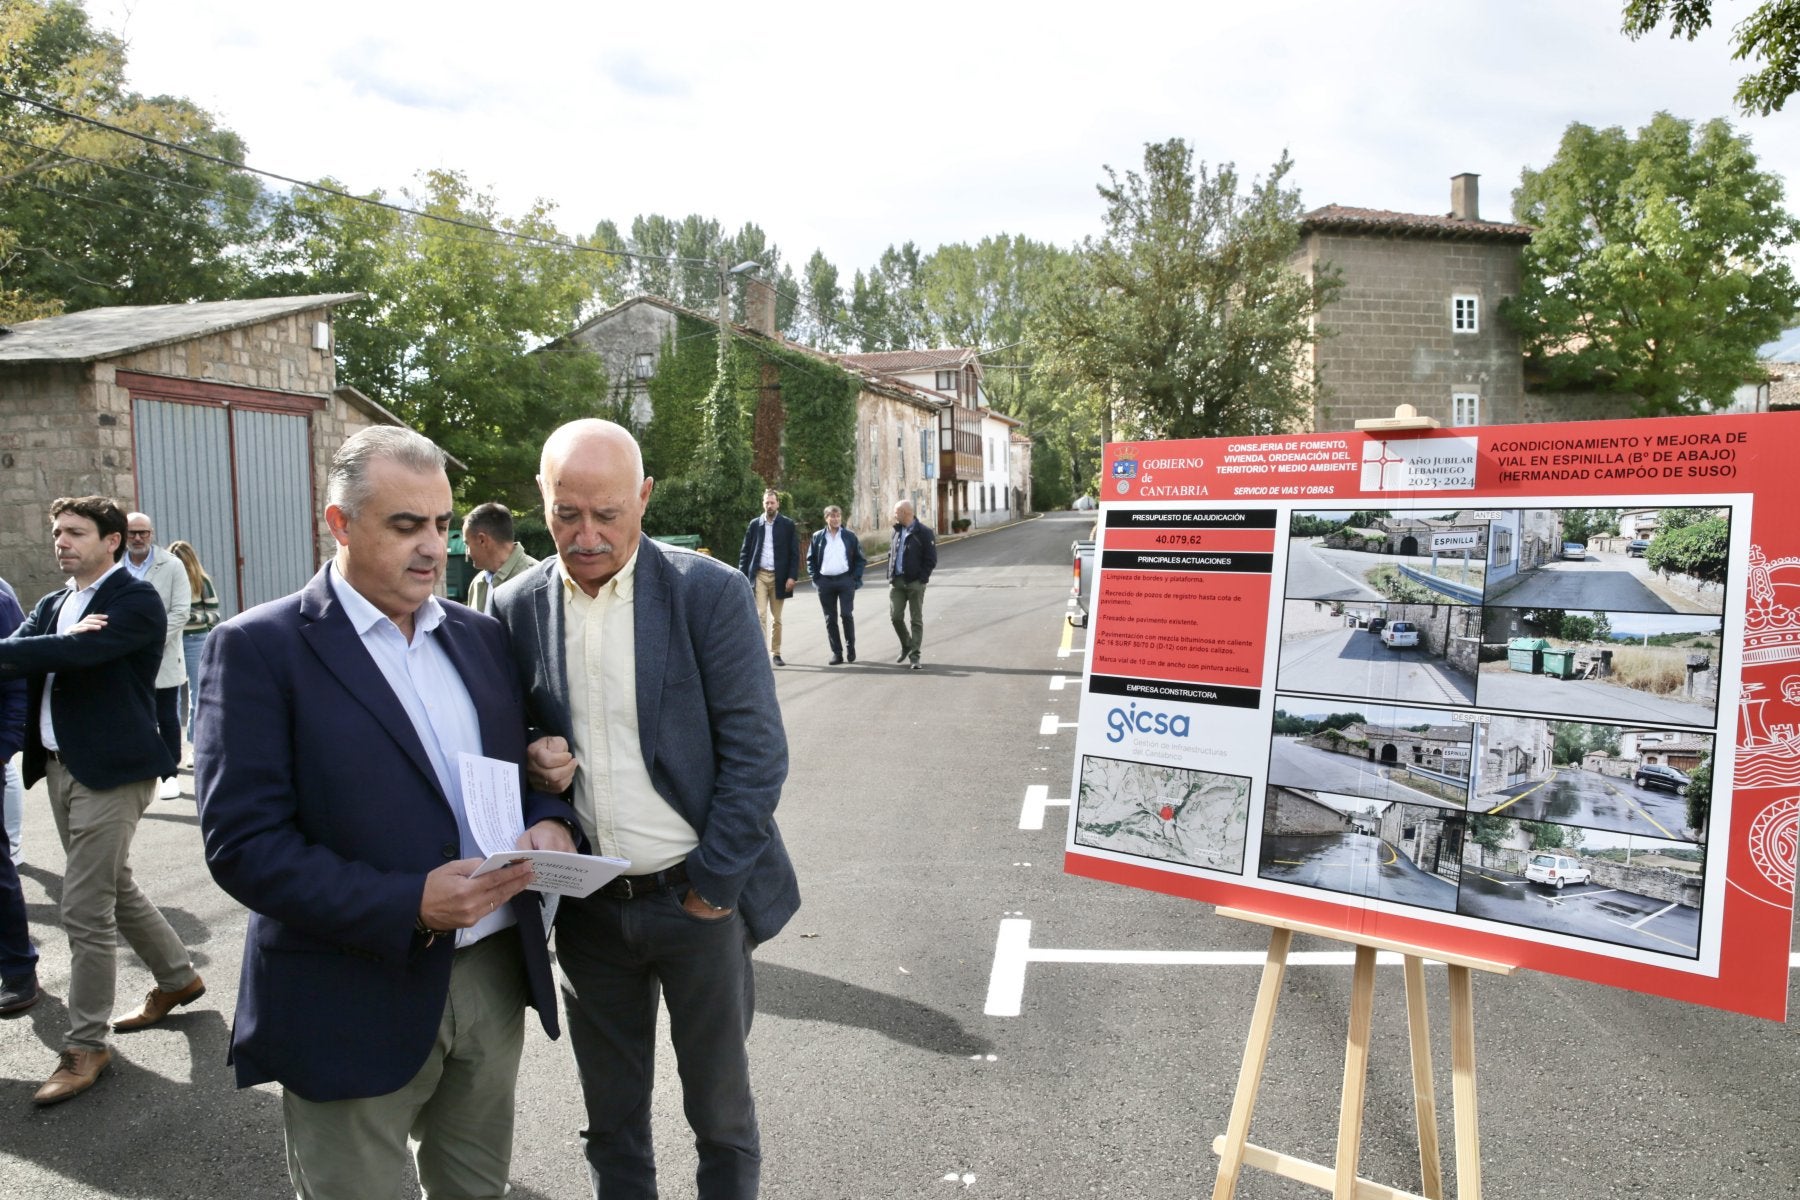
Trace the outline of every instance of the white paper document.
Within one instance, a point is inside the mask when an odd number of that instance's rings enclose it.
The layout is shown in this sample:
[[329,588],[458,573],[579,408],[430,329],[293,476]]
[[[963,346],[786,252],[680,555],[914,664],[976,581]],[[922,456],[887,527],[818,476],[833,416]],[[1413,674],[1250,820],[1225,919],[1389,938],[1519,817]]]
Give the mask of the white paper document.
[[475,842],[486,858],[472,878],[522,860],[532,862],[535,879],[531,890],[552,895],[585,897],[631,867],[628,860],[558,851],[517,849],[517,841],[524,831],[518,764],[461,752],[457,754],[465,813]]
[[491,855],[470,877],[476,877],[518,862],[531,862],[534,874],[531,890],[552,895],[565,895],[579,898],[587,896],[628,869],[631,865],[627,860],[560,851],[516,849]]

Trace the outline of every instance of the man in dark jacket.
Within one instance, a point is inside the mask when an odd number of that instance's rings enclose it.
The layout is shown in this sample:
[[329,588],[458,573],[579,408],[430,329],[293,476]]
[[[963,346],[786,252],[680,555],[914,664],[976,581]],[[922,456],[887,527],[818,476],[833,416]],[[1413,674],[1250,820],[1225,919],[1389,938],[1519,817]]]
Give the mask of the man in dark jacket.
[[[8,811],[6,825],[0,828],[0,1015],[11,1015],[29,1009],[39,998],[36,974],[37,952],[30,939],[26,909],[14,859],[17,848],[13,843],[12,813]],[[0,683],[0,765],[4,766],[6,799],[9,809],[22,789],[18,766],[11,760],[23,748],[27,710],[27,684],[22,678]],[[0,637],[8,636],[23,623],[23,613],[14,591],[0,578]]]
[[867,559],[854,532],[842,527],[842,510],[833,504],[822,511],[827,525],[812,536],[808,554],[808,570],[823,609],[832,656],[828,665],[839,665],[845,661],[856,662],[855,635],[853,614],[854,592],[861,586]]
[[122,569],[127,515],[108,497],[59,498],[50,508],[57,564],[70,575],[68,585],[45,596],[18,630],[0,644],[0,679],[27,678],[29,686],[24,762],[27,787],[46,777],[52,811],[66,857],[60,910],[72,953],[67,1001],[70,1031],[57,1069],[32,1098],[38,1106],[60,1103],[90,1088],[112,1059],[106,1039],[116,988],[115,947],[121,934],[150,969],[156,983],[138,1012],[112,1023],[112,1029],[132,1032],[161,1022],[174,1008],[198,1000],[206,989],[179,937],[133,880],[128,853],[141,815],[154,798],[158,778],[175,770],[174,760],[158,731],[154,686],[167,632],[163,602],[155,589]]
[[[923,632],[923,599],[930,576],[937,564],[935,537],[930,529],[915,519],[913,505],[902,499],[893,508],[894,532],[888,565],[891,621],[902,646],[896,663],[909,664],[912,670],[922,670],[921,655]],[[910,613],[910,631],[906,620]]]
[[739,568],[754,585],[757,613],[774,666],[785,666],[781,655],[783,603],[792,594],[799,572],[797,529],[793,520],[779,514],[780,498],[773,488],[764,493],[764,513],[748,525],[740,553]]

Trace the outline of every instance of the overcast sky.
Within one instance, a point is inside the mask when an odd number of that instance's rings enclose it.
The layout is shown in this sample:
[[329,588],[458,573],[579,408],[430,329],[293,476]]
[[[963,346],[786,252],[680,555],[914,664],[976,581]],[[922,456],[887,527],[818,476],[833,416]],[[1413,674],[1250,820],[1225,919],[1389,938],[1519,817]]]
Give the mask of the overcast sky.
[[[1619,35],[1619,0],[1486,0],[1480,3],[1111,0],[1094,4],[918,0],[905,6],[691,0],[681,4],[339,0],[287,5],[228,0],[89,0],[89,13],[129,42],[129,81],[142,92],[187,95],[246,138],[252,166],[309,179],[331,174],[357,190],[402,188],[420,169],[458,168],[516,213],[538,196],[553,202],[566,232],[651,211],[759,223],[796,267],[818,246],[848,275],[907,238],[925,248],[1007,231],[1066,245],[1099,229],[1101,168],[1138,166],[1144,142],[1184,136],[1207,163],[1235,162],[1245,175],[1261,174],[1286,148],[1308,208],[1330,203],[1428,213],[1448,211],[1448,177],[1463,170],[1482,174],[1482,216],[1506,220],[1521,167],[1545,165],[1569,121],[1637,128],[1660,108],[1695,120],[1725,115],[1750,136],[1765,168],[1800,179],[1800,111],[1761,120],[1735,117],[1729,97],[1741,72],[1720,29],[1692,44]],[[1729,24],[1748,2],[1720,0]]]

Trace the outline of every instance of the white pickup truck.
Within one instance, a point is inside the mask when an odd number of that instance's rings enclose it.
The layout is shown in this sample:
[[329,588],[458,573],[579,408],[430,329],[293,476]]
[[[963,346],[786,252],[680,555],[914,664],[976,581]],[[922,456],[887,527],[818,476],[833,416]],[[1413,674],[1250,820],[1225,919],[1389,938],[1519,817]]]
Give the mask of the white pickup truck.
[[1382,642],[1391,648],[1417,647],[1419,643],[1419,633],[1417,625],[1408,621],[1389,621],[1380,632]]

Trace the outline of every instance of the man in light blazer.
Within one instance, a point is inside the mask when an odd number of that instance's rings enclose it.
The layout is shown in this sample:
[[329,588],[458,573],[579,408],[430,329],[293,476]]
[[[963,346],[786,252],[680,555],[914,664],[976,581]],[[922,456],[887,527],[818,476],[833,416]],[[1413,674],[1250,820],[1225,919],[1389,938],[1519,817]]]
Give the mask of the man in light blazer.
[[[168,551],[155,545],[155,529],[150,516],[140,512],[127,513],[126,556],[122,564],[133,576],[154,586],[165,607],[167,633],[156,679],[158,729],[177,765],[183,756],[182,730],[179,701],[181,688],[187,679],[182,641],[193,599],[185,566]],[[173,767],[158,788],[158,799],[176,799],[182,792]]]
[[[197,791],[208,866],[221,886],[250,910],[230,1053],[239,1087],[280,1082],[291,1180],[301,1200],[339,1200],[400,1194],[415,1167],[425,1196],[501,1197],[508,1187],[516,1080],[528,1003],[552,1038],[558,1030],[543,918],[527,864],[471,877],[482,861],[464,807],[457,756],[460,751],[523,764],[526,746],[522,702],[500,628],[492,619],[433,596],[447,553],[451,500],[441,449],[411,430],[377,425],[348,439],[332,461],[325,518],[339,552],[301,591],[221,624],[207,637],[195,733]],[[523,848],[574,849],[568,806],[556,797],[522,790]]]
[[586,1104],[585,1152],[596,1197],[653,1197],[656,1192],[650,1121],[659,993],[667,1005],[687,1116],[697,1141],[699,1200],[746,1200],[758,1191],[761,1155],[745,1045],[753,1013],[752,949],[779,931],[799,905],[798,883],[773,818],[787,770],[787,748],[773,681],[746,577],[707,557],[663,546],[641,535],[651,489],[635,439],[616,423],[583,419],[556,430],[543,449],[539,482],[558,555],[503,586],[494,597],[494,614],[507,629],[535,732],[531,766],[540,787],[573,786],[576,810],[593,851],[630,858],[630,872],[584,900],[564,899],[556,920],[556,946],[571,1037]]

